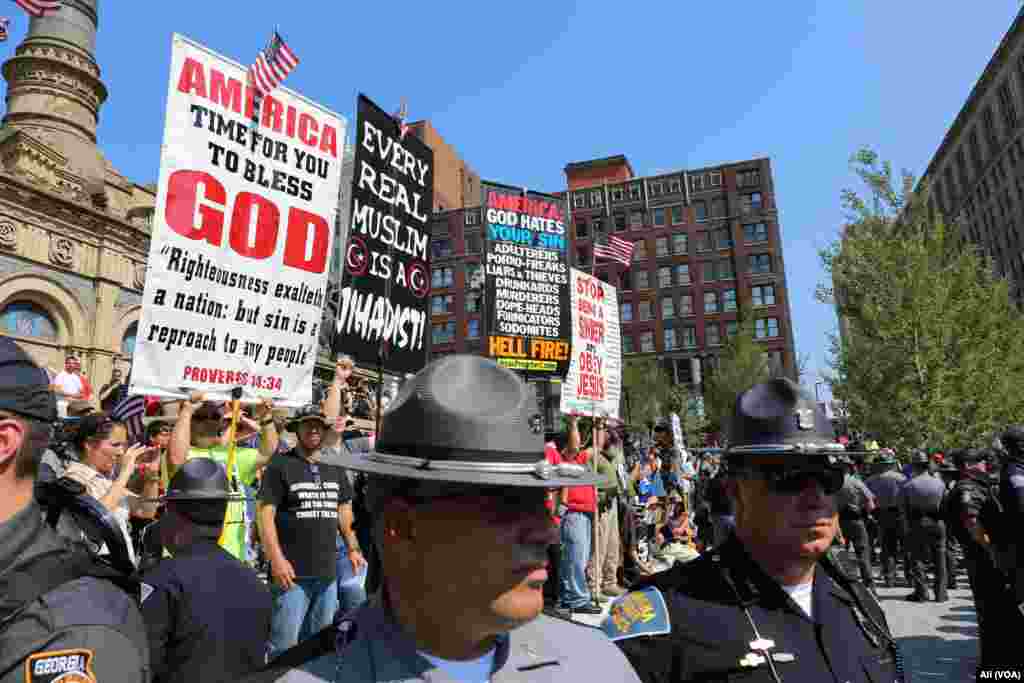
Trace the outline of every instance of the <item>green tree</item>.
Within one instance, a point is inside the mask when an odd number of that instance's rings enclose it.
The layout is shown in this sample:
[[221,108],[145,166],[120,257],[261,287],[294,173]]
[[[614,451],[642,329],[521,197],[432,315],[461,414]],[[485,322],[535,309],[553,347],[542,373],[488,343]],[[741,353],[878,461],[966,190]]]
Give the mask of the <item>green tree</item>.
[[822,263],[832,277],[832,286],[819,285],[818,300],[835,303],[845,334],[832,336],[833,395],[846,403],[851,426],[898,447],[975,445],[981,437],[1019,416],[1024,403],[1019,387],[1024,377],[1024,321],[1009,300],[1006,282],[993,276],[991,265],[971,248],[965,248],[955,226],[948,226],[929,205],[927,185],[915,186],[914,178],[906,171],[896,180],[890,164],[880,162],[874,151],[862,150],[852,158],[852,167],[867,188],[867,196],[845,189],[841,200],[848,216],[841,239],[821,252]]
[[716,368],[704,377],[704,405],[709,431],[725,432],[728,428],[728,421],[732,415],[737,395],[758,383],[766,381],[773,375],[765,350],[754,338],[752,321],[741,321],[736,334],[728,339],[718,359]]
[[625,416],[627,421],[637,425],[655,421],[671,412],[669,405],[677,405],[679,401],[675,385],[665,369],[654,359],[625,360],[622,377],[623,387],[626,394],[627,413]]

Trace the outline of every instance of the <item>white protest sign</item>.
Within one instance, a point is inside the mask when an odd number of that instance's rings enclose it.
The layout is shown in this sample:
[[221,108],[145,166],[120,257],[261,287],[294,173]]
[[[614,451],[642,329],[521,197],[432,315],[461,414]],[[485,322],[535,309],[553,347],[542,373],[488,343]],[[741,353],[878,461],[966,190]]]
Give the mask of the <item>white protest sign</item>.
[[570,291],[572,322],[572,350],[569,370],[562,384],[561,409],[562,413],[618,418],[621,392],[621,339],[617,293],[614,287],[580,270],[570,269]]
[[247,85],[246,68],[176,34],[173,39],[164,141],[141,317],[132,368],[132,393],[182,397],[192,390],[203,390],[210,399],[228,399],[234,388],[241,388],[243,400],[271,397],[284,404],[308,403],[312,398],[312,380],[336,217],[346,123],[342,117],[282,87],[262,99],[258,124],[254,120],[253,89]]

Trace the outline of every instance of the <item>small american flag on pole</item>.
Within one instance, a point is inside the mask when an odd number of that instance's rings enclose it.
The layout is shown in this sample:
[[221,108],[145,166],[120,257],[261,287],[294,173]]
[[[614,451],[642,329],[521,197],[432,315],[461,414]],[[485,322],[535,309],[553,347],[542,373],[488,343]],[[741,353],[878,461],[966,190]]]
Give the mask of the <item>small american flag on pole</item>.
[[394,117],[397,121],[399,128],[400,140],[404,140],[404,137],[408,134],[410,127],[407,123],[407,104],[403,98],[399,110],[394,115]]
[[128,446],[145,442],[145,429],[142,419],[145,414],[145,397],[141,395],[134,395],[123,398],[113,409],[110,414],[111,419],[125,424],[128,432]]
[[610,235],[606,246],[598,244],[594,246],[594,252],[595,258],[600,258],[614,260],[626,266],[630,266],[634,245],[632,242]]
[[49,11],[58,11],[62,3],[61,0],[15,0],[16,3],[29,14],[36,17],[43,17]]
[[275,89],[299,63],[299,59],[287,45],[276,30],[266,48],[259,53],[255,61],[249,70],[249,76],[258,96],[266,96]]

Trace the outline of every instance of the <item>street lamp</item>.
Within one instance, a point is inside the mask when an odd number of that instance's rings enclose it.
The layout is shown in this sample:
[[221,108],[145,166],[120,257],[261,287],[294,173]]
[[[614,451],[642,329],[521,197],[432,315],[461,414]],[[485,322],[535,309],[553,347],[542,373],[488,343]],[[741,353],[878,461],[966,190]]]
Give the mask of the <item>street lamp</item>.
[[823,381],[819,381],[815,383],[815,392],[816,402],[820,403],[821,401],[819,387],[824,385],[826,383]]

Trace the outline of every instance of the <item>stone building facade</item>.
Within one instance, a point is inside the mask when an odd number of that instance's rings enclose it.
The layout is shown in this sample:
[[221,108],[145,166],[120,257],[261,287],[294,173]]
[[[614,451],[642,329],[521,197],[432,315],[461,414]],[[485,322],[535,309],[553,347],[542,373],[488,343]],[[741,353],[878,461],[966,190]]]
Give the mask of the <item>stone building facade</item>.
[[62,370],[65,354],[77,354],[95,390],[109,379],[113,366],[127,367],[139,316],[156,185],[140,185],[125,178],[106,160],[97,144],[96,131],[100,110],[108,95],[95,56],[98,0],[64,0],[60,10],[43,18],[32,18],[27,36],[1,68],[7,84],[7,110],[0,127],[0,334],[12,337],[41,364],[54,371]]

